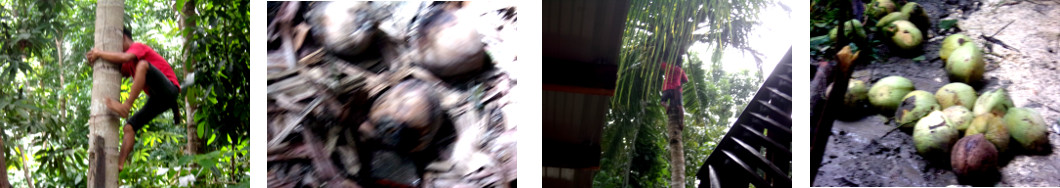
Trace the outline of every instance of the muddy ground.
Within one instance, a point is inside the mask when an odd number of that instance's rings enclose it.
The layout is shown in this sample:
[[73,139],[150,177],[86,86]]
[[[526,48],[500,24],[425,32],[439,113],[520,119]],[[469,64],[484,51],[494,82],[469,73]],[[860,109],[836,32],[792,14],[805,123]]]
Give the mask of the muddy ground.
[[[958,19],[959,32],[973,38],[984,48],[986,61],[985,83],[977,87],[979,93],[1000,88],[1007,89],[1016,106],[1034,109],[1042,115],[1049,127],[1049,140],[1054,149],[1050,153],[1032,155],[1021,153],[1001,158],[1001,176],[996,186],[1060,186],[1060,117],[1060,31],[1060,1],[1032,0],[1028,1],[986,0],[981,2],[969,1],[955,1],[921,2],[936,25],[941,19]],[[910,130],[892,130],[896,125],[892,120],[880,115],[870,115],[856,120],[836,121],[819,172],[812,185],[817,186],[936,186],[957,185],[956,177],[946,162],[928,161],[915,152]],[[944,37],[954,31],[939,31],[934,27],[927,36],[922,59],[916,54],[897,55],[886,51],[886,46],[877,46],[881,58],[868,65],[857,66],[852,78],[872,82],[889,75],[900,75],[913,80],[916,89],[933,92],[949,81],[943,69],[944,62],[938,58],[937,51]],[[992,36],[1011,48],[1006,48],[997,43],[985,40],[983,36]]]

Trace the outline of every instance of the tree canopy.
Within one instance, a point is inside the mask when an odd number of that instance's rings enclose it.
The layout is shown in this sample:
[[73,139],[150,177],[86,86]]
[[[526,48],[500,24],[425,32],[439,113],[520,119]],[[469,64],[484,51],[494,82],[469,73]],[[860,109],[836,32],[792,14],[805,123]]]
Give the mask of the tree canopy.
[[[149,0],[145,1],[125,1],[125,24],[133,31],[133,39],[153,48],[170,63],[182,84],[181,113],[186,95],[190,104],[199,106],[193,114],[180,114],[192,117],[197,124],[196,135],[204,141],[199,155],[187,155],[183,153],[187,137],[183,122],[174,122],[171,113],[167,112],[156,118],[139,133],[130,161],[120,175],[120,184],[138,187],[158,187],[175,185],[216,186],[228,185],[247,186],[249,179],[249,24],[249,1],[219,1],[201,0],[194,3],[196,13],[183,18],[197,21],[191,28],[179,24],[184,1]],[[87,65],[84,54],[94,45],[95,0],[0,0],[0,126],[4,157],[9,179],[17,187],[49,187],[86,187],[88,126],[92,69]],[[121,99],[126,99],[132,80],[123,79]],[[135,112],[145,100],[140,100],[132,107]],[[194,79],[185,76],[184,69],[195,74]],[[189,45],[190,53],[184,53],[185,45]],[[191,180],[193,184],[181,183]]]

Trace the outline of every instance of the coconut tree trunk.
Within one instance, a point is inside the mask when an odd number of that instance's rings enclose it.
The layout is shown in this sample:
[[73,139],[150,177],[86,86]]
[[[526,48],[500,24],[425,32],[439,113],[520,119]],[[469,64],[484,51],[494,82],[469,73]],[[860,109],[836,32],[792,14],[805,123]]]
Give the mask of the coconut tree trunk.
[[682,133],[683,127],[683,109],[679,99],[672,99],[668,109],[667,108],[668,122],[668,131],[670,139],[669,142],[671,165],[671,187],[676,188],[681,188],[685,187],[685,162],[684,158]]
[[[101,57],[93,64],[93,78],[89,125],[89,159],[88,188],[116,188],[118,184],[118,131],[119,124],[117,115],[108,110],[105,103],[107,98],[115,100],[119,99],[121,79],[118,65],[104,61]],[[95,49],[114,52],[122,51],[122,36],[121,32],[123,24],[124,6],[124,0],[98,0],[97,5],[95,32]]]

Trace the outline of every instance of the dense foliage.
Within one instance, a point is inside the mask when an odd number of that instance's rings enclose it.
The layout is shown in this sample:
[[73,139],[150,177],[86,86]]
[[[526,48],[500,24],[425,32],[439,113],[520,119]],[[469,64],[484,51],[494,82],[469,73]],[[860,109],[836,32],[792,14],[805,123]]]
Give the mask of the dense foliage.
[[[197,16],[187,18],[200,20],[194,27],[185,28],[177,22],[183,2],[150,0],[146,1],[125,1],[125,23],[133,32],[134,40],[150,46],[170,62],[181,82],[186,83],[184,68],[197,75],[194,84],[181,86],[186,93],[181,96],[182,116],[193,116],[198,125],[197,134],[203,141],[202,154],[185,155],[183,151],[187,138],[184,122],[173,122],[173,113],[165,112],[141,130],[129,164],[121,174],[121,184],[136,187],[157,187],[181,185],[181,181],[194,180],[194,186],[248,185],[249,117],[249,41],[249,1],[196,1]],[[17,187],[28,187],[31,181],[34,187],[85,187],[87,183],[87,141],[92,69],[85,64],[84,53],[94,45],[95,0],[0,0],[0,108],[0,126],[7,171],[12,184]],[[199,109],[193,114],[183,114],[185,94]],[[185,32],[192,33],[190,54],[184,54]],[[127,97],[130,80],[125,78],[122,85],[122,100]],[[134,111],[144,104],[142,97],[133,107]],[[198,61],[194,64],[185,64],[190,57]],[[195,163],[199,168],[187,168]]]

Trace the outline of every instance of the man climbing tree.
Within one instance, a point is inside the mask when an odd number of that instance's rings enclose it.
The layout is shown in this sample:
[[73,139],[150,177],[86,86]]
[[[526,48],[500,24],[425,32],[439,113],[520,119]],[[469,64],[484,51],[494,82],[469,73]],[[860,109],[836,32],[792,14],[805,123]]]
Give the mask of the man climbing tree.
[[[679,65],[670,65],[670,63],[664,62],[659,65],[665,71],[662,99],[662,105],[667,109],[667,113],[671,115],[671,112],[678,112],[679,115],[682,110],[683,112],[681,94],[682,84],[687,83],[688,79]],[[670,108],[675,107],[677,108]],[[679,111],[672,111],[677,110]]]
[[[680,65],[682,58],[678,57],[673,64],[662,61],[661,67],[665,73],[664,78],[662,101],[662,105],[666,108],[666,112],[668,116],[668,132],[670,135],[669,147],[670,145],[671,163],[671,184],[675,187],[684,187],[684,156],[682,135],[683,127],[683,119],[684,113],[682,101],[682,84],[688,82],[688,79]],[[670,54],[668,51],[663,54]]]
[[[135,143],[135,133],[147,123],[166,110],[173,109],[174,116],[179,116],[177,108],[177,98],[180,88],[177,78],[168,62],[147,45],[132,41],[130,28],[123,28],[122,33],[124,38],[122,43],[124,52],[111,52],[93,49],[85,55],[91,64],[98,58],[117,64],[121,66],[120,72],[123,77],[132,77],[133,84],[130,88],[128,98],[123,104],[114,99],[106,98],[106,104],[108,109],[126,119],[126,123],[123,127],[124,134],[121,146],[118,169],[121,171]],[[138,97],[141,91],[145,92],[149,97],[141,109],[129,118],[129,110]]]

